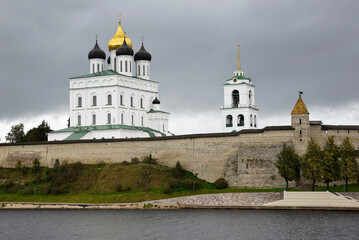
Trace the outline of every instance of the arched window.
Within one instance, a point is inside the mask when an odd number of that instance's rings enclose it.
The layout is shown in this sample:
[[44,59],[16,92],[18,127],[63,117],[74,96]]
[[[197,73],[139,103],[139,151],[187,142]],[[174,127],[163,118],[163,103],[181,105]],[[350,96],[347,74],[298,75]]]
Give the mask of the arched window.
[[226,118],[226,127],[232,127],[233,125],[233,119],[232,115],[227,115]]
[[141,126],[144,126],[144,117],[142,115],[141,120]]
[[120,105],[123,106],[124,105],[123,102],[123,95],[121,93],[120,98]]
[[133,97],[131,95],[130,100],[130,106],[133,107],[134,107],[133,102]]
[[124,113],[121,113],[121,124],[124,124]]
[[244,117],[241,113],[240,115],[239,113],[237,121],[237,126],[244,126]]
[[97,106],[97,97],[95,96],[93,96],[93,97],[92,101],[93,99],[92,106]]
[[140,102],[140,107],[143,108],[143,99],[141,97]]
[[143,76],[145,76],[145,65],[143,65]]
[[131,124],[134,125],[134,115],[131,115]]
[[147,65],[147,76],[149,76],[149,65]]
[[104,69],[104,65],[102,63],[102,72]]
[[92,116],[92,125],[95,125],[96,123],[96,116],[94,113]]
[[118,61],[114,61],[114,69],[112,70],[117,71],[117,67],[116,69],[117,66],[117,63],[116,62]]
[[120,72],[122,72],[122,59],[120,62]]
[[132,72],[132,62],[130,60],[129,62],[130,66],[129,64],[130,72]]
[[250,118],[250,125],[252,128],[253,124],[253,115],[251,113]]
[[82,107],[82,97],[78,97],[77,107]]
[[165,125],[163,125],[163,132],[165,132]]
[[125,62],[125,72],[129,71],[128,70],[127,63],[127,59]]
[[252,92],[250,89],[249,94],[249,105],[252,105]]
[[100,70],[100,64],[97,64],[97,72],[101,71]]
[[140,65],[138,65],[138,76],[140,76]]
[[81,126],[81,115],[78,115],[77,119],[78,121],[77,125],[80,126]]
[[107,105],[112,105],[112,96],[110,93],[107,98]]
[[95,71],[95,64],[92,64],[92,73],[96,72]]
[[257,118],[255,114],[254,117],[254,127],[257,127]]
[[234,90],[232,93],[232,106],[233,108],[237,108],[239,104],[240,99],[238,98],[240,97],[239,94],[238,90]]
[[107,115],[107,124],[111,124],[111,115],[109,112]]

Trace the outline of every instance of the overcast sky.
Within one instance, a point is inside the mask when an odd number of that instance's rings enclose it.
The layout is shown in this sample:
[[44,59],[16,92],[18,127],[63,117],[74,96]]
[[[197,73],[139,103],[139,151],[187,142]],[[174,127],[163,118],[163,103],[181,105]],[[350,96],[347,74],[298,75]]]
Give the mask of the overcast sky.
[[311,0],[292,1],[288,0],[253,0],[243,1],[239,0],[173,1],[166,0],[92,1],[79,0],[45,1],[0,1],[0,137],[2,141],[12,125],[23,121],[27,130],[39,124],[42,119],[48,120],[52,129],[65,128],[68,115],[68,78],[89,72],[88,53],[93,47],[98,33],[100,47],[108,54],[107,43],[117,30],[119,13],[122,17],[122,27],[132,41],[135,52],[140,48],[141,36],[144,36],[145,47],[152,55],[151,78],[160,82],[161,109],[171,112],[170,129],[175,133],[220,132],[220,107],[223,103],[223,83],[231,77],[236,66],[238,41],[241,45],[241,66],[246,76],[251,77],[256,87],[256,103],[260,109],[259,126],[290,124],[290,112],[298,97],[298,90],[304,91],[303,98],[311,114],[311,120],[319,119],[328,124],[359,124],[358,70],[359,62],[359,1]]

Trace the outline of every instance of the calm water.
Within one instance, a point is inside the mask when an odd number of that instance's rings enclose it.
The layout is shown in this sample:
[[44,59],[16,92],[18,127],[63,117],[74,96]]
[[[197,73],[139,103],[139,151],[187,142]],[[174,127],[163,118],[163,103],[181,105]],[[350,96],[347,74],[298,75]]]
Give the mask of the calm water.
[[297,211],[231,210],[127,210],[6,210],[0,210],[0,239],[62,239],[160,239],[359,239],[359,212]]

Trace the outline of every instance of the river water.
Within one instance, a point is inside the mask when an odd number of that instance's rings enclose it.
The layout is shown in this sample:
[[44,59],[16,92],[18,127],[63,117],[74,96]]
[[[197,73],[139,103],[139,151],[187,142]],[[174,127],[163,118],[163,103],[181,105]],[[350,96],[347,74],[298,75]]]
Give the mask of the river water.
[[359,212],[319,211],[262,210],[0,210],[0,240],[11,239],[17,240],[26,239],[119,239],[123,240],[146,239],[359,239]]

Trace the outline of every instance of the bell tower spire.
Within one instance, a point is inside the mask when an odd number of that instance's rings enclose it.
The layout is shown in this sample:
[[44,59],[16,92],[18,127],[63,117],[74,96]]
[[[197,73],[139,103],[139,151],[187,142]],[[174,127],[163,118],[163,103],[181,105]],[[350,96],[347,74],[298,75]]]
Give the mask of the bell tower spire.
[[238,53],[237,64],[237,68],[234,72],[234,76],[244,76],[244,72],[241,70],[240,63],[240,45],[238,42]]
[[240,44],[238,44],[238,57],[237,66],[237,70],[240,70]]

